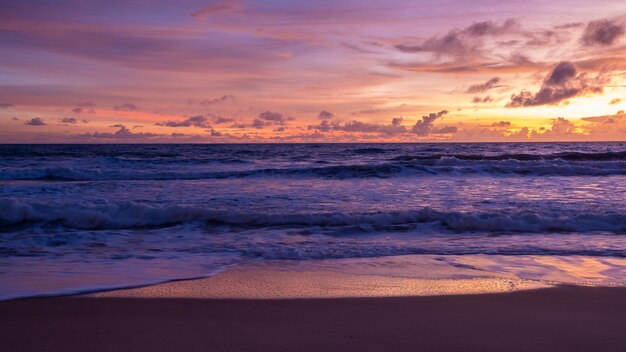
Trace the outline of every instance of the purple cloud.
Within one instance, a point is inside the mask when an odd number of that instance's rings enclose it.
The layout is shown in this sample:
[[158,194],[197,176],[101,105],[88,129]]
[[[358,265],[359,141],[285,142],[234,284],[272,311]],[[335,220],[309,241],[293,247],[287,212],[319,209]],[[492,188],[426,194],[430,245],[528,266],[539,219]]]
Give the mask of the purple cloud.
[[61,123],[71,124],[75,124],[77,123],[77,119],[73,117],[66,117],[61,119]]
[[223,96],[216,98],[203,100],[198,103],[200,105],[207,106],[211,105],[225,102],[229,100],[234,99],[234,96],[232,95],[223,95]]
[[581,37],[581,42],[587,45],[592,45],[609,46],[614,44],[626,32],[624,23],[618,23],[617,21],[606,19],[601,19],[603,20],[592,21],[588,23]]
[[114,107],[114,110],[117,111],[134,111],[138,109],[138,108],[135,104],[131,103],[125,103]]
[[325,120],[331,119],[334,118],[334,114],[325,110],[322,110],[318,115],[318,119]]
[[171,121],[155,123],[155,125],[169,127],[190,127],[205,128],[210,129],[211,127],[206,116],[193,116],[181,121]]
[[448,110],[443,110],[436,113],[431,113],[427,115],[422,116],[422,119],[416,122],[411,131],[418,135],[443,134],[454,133],[458,131],[458,128],[454,126],[448,126],[439,128],[435,128],[433,125],[436,120],[441,118],[445,115],[448,114]]
[[512,95],[507,107],[523,107],[545,105],[554,105],[573,97],[583,94],[590,93],[599,93],[603,90],[601,78],[592,79],[588,79],[585,74],[578,74],[578,70],[574,64],[570,62],[559,62],[552,70],[544,80],[541,88],[537,93],[533,93],[525,91]]
[[46,125],[46,124],[43,119],[42,119],[38,117],[35,117],[25,122],[25,125],[36,126],[42,126]]
[[463,29],[454,29],[450,31],[442,37],[435,36],[425,40],[421,44],[413,45],[400,44],[395,46],[396,49],[406,53],[432,53],[438,56],[448,56],[460,60],[468,59],[474,57],[479,56],[482,50],[482,38],[489,36],[497,36],[513,32],[518,29],[519,25],[515,19],[508,19],[500,24],[490,21],[477,22]]
[[263,120],[269,121],[281,124],[286,122],[286,120],[282,114],[275,112],[266,111],[258,115],[259,118]]
[[493,88],[499,87],[501,86],[497,85],[501,80],[499,77],[495,77],[485,82],[484,83],[471,85],[466,91],[466,93],[472,93],[470,94],[480,93],[484,92]]

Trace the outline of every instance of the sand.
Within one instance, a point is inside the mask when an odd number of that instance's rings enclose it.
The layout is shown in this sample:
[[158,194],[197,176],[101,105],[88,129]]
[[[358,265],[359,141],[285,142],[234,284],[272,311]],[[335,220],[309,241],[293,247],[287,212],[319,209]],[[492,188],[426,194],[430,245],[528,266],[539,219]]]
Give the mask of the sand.
[[497,294],[408,297],[256,300],[159,298],[66,298],[30,299],[0,302],[0,341],[3,351],[624,351],[626,342],[626,288],[558,287]]

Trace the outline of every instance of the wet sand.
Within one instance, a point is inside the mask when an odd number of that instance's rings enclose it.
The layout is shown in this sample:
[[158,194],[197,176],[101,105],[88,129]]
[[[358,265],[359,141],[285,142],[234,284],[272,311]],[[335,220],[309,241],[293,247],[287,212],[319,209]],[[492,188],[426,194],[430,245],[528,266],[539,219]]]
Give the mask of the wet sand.
[[100,292],[86,295],[90,297],[112,298],[189,298],[218,299],[222,298],[249,299],[337,298],[376,297],[421,296],[490,293],[498,293],[549,287],[548,285],[537,281],[525,280],[514,277],[492,277],[448,279],[416,278],[344,273],[332,271],[294,271],[294,264],[277,263],[257,264],[235,268],[205,279],[177,281],[144,287]]
[[3,351],[595,351],[623,351],[626,344],[626,288],[571,287],[571,286],[495,294],[406,297],[256,300],[160,298],[102,298],[84,297],[28,299],[0,302],[0,341]]

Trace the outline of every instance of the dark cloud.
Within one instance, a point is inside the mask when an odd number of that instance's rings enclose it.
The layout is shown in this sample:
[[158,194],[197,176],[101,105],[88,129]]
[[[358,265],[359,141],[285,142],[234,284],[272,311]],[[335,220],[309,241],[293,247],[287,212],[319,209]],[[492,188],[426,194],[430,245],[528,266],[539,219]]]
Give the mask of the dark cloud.
[[197,116],[193,116],[181,121],[171,121],[155,123],[155,125],[169,127],[189,127],[206,128],[210,130],[211,126],[208,122],[208,118],[204,116],[201,115]]
[[282,114],[275,112],[266,111],[258,115],[259,118],[263,120],[269,121],[280,124],[285,123],[286,119]]
[[71,124],[75,124],[77,123],[77,119],[73,117],[66,117],[61,119],[61,123]]
[[520,27],[516,20],[512,19],[507,19],[504,23],[500,24],[500,25],[491,21],[478,22],[471,25],[464,30],[464,33],[470,36],[475,37],[479,37],[489,35],[500,35],[508,33],[512,30]]
[[316,130],[320,132],[326,132],[330,131],[334,129],[334,125],[338,123],[339,122],[336,122],[332,123],[327,120],[323,120],[319,125],[310,125],[306,128],[309,130]]
[[561,62],[554,67],[552,71],[546,79],[544,84],[551,86],[562,86],[564,85],[576,77],[577,71],[575,65],[570,62]]
[[125,103],[114,107],[114,110],[117,111],[134,111],[138,109],[138,108],[135,104],[131,103]]
[[89,121],[84,119],[79,120],[73,117],[65,117],[61,119],[60,118],[60,122],[66,124],[75,124],[79,122],[86,123],[90,122]]
[[401,44],[394,46],[399,50],[406,53],[421,53],[425,52],[432,53],[438,56],[447,56],[455,58],[458,60],[467,59],[479,55],[482,49],[482,39],[487,36],[497,36],[510,33],[518,28],[519,24],[513,19],[508,19],[501,24],[491,21],[478,22],[462,29],[454,29],[450,31],[443,37],[432,37],[416,45],[411,45]]
[[157,134],[151,133],[134,133],[130,130],[123,124],[116,124],[108,127],[117,128],[119,129],[113,133],[104,133],[100,132],[88,133],[78,136],[85,137],[95,138],[110,139],[124,139],[128,140],[137,139],[149,139],[162,136]]
[[334,114],[325,110],[323,111],[321,111],[318,115],[318,119],[325,120],[331,119],[334,118]]
[[389,136],[394,135],[402,134],[407,132],[407,128],[401,125],[402,121],[402,118],[394,118],[390,125],[385,125],[362,122],[363,121],[354,120],[343,123],[336,121],[331,122],[327,120],[322,121],[319,125],[312,125],[308,126],[308,130],[316,130],[320,132],[341,131],[355,133],[375,133]]
[[0,103],[0,109],[8,109],[14,107],[14,105],[9,103]]
[[209,131],[211,136],[214,137],[220,137],[224,135],[221,132],[214,129],[210,129]]
[[472,93],[470,94],[480,93],[484,92],[493,88],[500,87],[499,85],[496,85],[502,80],[498,77],[494,77],[486,82],[478,84],[471,85],[466,91],[466,93]]
[[94,110],[95,105],[93,102],[89,101],[78,104],[73,110],[72,108],[72,112],[76,114],[87,113],[95,113],[95,108]]
[[509,127],[511,126],[511,122],[507,121],[498,121],[500,122],[496,122],[491,125],[493,127],[497,127],[502,128]]
[[380,132],[381,128],[385,126],[380,125],[367,123],[355,120],[353,120],[341,125],[336,125],[334,130],[340,130],[348,132],[354,132],[371,133]]
[[486,103],[494,101],[492,100],[494,99],[490,97],[492,96],[488,96],[482,97],[477,96],[472,99],[473,104],[474,103]]
[[436,120],[439,119],[445,115],[449,113],[446,109],[436,113],[431,113],[427,115],[422,116],[422,119],[416,122],[416,124],[412,127],[411,131],[418,135],[441,134],[454,133],[458,131],[457,127],[453,126],[448,126],[439,128],[435,128],[433,125]]
[[618,23],[617,21],[606,19],[593,21],[588,23],[582,35],[581,40],[582,44],[591,45],[609,46],[615,43],[619,38],[625,34],[625,27],[624,23]]
[[424,116],[410,129],[402,125],[404,119],[400,117],[392,119],[390,124],[380,124],[370,123],[354,120],[345,122],[324,120],[319,125],[309,125],[307,130],[315,130],[319,132],[340,131],[352,133],[368,133],[388,136],[401,135],[411,132],[420,135],[456,133],[458,129],[454,126],[449,126],[438,128],[433,127],[434,121],[449,112],[444,110],[437,113],[433,113]]
[[217,115],[212,117],[212,122],[216,124],[230,123],[236,121],[234,120],[236,119],[227,117]]
[[251,125],[251,127],[258,129],[260,129],[268,125],[271,125],[271,123],[268,123],[260,119],[254,119]]
[[594,79],[589,79],[585,73],[578,74],[578,70],[574,64],[570,62],[559,62],[552,70],[545,79],[539,91],[535,94],[525,91],[512,95],[507,107],[521,107],[558,104],[570,98],[580,95],[590,93],[600,93],[603,89],[602,84],[604,80],[601,76]]
[[229,100],[234,99],[234,96],[232,95],[224,95],[222,96],[217,98],[211,99],[207,99],[203,100],[198,103],[200,105],[206,106],[216,104],[225,102]]
[[38,117],[35,117],[25,122],[25,125],[36,126],[42,126],[46,125],[46,124],[43,119],[42,119]]
[[376,133],[387,135],[396,135],[406,133],[407,131],[406,127],[401,125],[401,121],[395,120],[395,125],[393,119],[391,125],[382,125],[365,123],[358,121],[353,121],[349,122],[342,126],[335,128],[348,132]]

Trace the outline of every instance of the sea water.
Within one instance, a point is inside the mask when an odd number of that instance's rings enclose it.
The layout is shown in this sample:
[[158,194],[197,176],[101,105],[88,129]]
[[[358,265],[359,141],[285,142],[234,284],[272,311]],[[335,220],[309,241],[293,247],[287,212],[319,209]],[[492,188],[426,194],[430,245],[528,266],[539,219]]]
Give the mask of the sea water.
[[[517,274],[529,267],[528,258],[558,258],[571,264],[590,259],[603,266],[600,271],[615,284],[626,284],[626,143],[467,143],[459,144],[260,144],[212,145],[0,145],[0,299],[39,295],[63,294],[118,287],[134,286],[176,279],[207,276],[236,264],[269,260],[312,261],[349,258],[376,259],[406,255],[426,255],[437,258],[453,258],[459,266],[465,256],[480,256],[482,262],[506,263],[519,257]],[[529,268],[525,277],[536,280]]]

